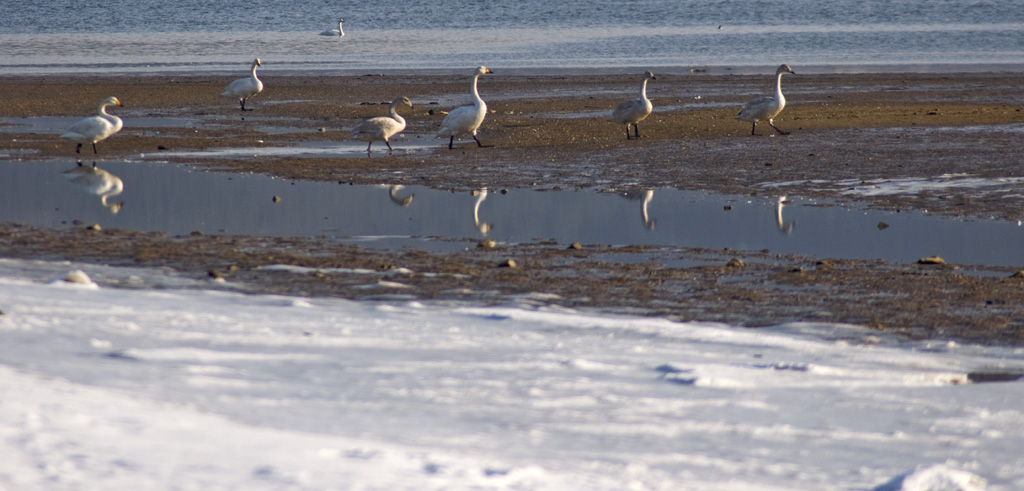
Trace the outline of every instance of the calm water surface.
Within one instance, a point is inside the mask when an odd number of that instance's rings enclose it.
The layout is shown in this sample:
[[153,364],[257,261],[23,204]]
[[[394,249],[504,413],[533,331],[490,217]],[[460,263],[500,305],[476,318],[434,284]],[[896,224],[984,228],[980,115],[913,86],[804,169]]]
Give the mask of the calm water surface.
[[[955,65],[952,69],[1024,69],[1024,8],[1018,0],[835,0],[714,1],[660,0],[593,0],[585,2],[555,0],[483,1],[479,0],[351,2],[333,1],[250,0],[198,1],[110,0],[105,2],[5,0],[0,6],[0,74],[66,73],[191,73],[233,71],[256,55],[265,60],[265,72],[408,70],[454,70],[482,64],[500,68],[573,70],[639,67],[772,67],[782,62],[807,68],[863,67],[900,70]],[[332,27],[340,16],[346,18],[344,39],[319,36],[320,31]]]
[[[935,254],[958,264],[1024,265],[1024,227],[1005,221],[966,221],[938,218],[915,213],[895,213],[815,206],[814,202],[797,199],[779,209],[774,198],[754,198],[662,189],[625,194],[576,191],[447,192],[418,187],[354,186],[335,183],[295,182],[261,176],[189,171],[185,166],[136,162],[99,162],[99,166],[123,180],[123,192],[102,200],[100,196],[69,181],[62,173],[75,167],[74,161],[0,162],[0,221],[61,228],[97,223],[104,227],[185,235],[197,230],[209,234],[245,234],[269,236],[320,236],[370,247],[393,250],[408,247],[446,252],[474,246],[481,237],[508,243],[554,240],[565,245],[574,242],[615,245],[645,244],[806,254],[818,257],[877,258],[904,263]],[[890,226],[880,231],[878,222],[886,222]]]

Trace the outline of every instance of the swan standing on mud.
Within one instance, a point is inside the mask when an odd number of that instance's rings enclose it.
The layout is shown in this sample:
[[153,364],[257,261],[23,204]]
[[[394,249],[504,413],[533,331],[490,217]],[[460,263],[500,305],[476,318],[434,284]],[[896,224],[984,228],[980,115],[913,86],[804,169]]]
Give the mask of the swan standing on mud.
[[124,123],[119,117],[106,113],[106,106],[123,106],[118,98],[111,96],[102,101],[98,110],[98,115],[82,119],[71,126],[60,136],[78,143],[75,152],[80,154],[80,150],[83,144],[91,144],[95,154],[97,154],[96,143],[105,139],[121,130]]
[[796,74],[786,63],[779,66],[776,72],[776,80],[774,97],[761,97],[753,100],[744,105],[735,118],[752,123],[752,129],[751,134],[756,136],[756,123],[761,120],[767,120],[768,124],[780,134],[785,135],[790,134],[780,129],[773,124],[773,118],[779,114],[785,106],[786,102],[781,90],[781,78],[784,73]]
[[368,155],[371,151],[372,142],[376,141],[383,140],[389,149],[389,153],[393,151],[388,139],[406,129],[406,120],[397,113],[397,105],[403,105],[411,108],[414,106],[409,99],[403,96],[395,99],[390,103],[388,116],[375,117],[362,122],[353,129],[350,136],[351,139],[369,142],[367,149]]
[[650,71],[646,71],[643,75],[639,98],[625,101],[619,104],[608,119],[609,121],[620,124],[625,124],[627,140],[631,138],[629,130],[631,125],[633,125],[635,137],[640,138],[638,127],[638,123],[650,115],[653,109],[653,105],[646,95],[646,89],[648,80],[656,80],[654,74]]
[[245,108],[245,101],[250,98],[260,93],[263,89],[263,83],[258,79],[256,71],[261,64],[258,57],[252,62],[251,69],[251,76],[246,78],[242,78],[235,80],[228,85],[221,95],[226,96],[239,98],[242,111],[248,111]]
[[[338,19],[338,29],[327,29],[320,33],[321,36],[332,36],[341,38],[345,36],[343,28],[344,19]],[[357,32],[359,26],[357,24]]]
[[465,106],[454,109],[444,118],[441,128],[436,137],[450,137],[448,148],[453,149],[453,139],[471,135],[480,148],[485,146],[476,138],[477,130],[484,120],[487,110],[486,103],[480,98],[477,87],[478,80],[481,75],[494,73],[483,66],[479,66],[474,72],[472,80],[470,93],[475,103],[471,106]]

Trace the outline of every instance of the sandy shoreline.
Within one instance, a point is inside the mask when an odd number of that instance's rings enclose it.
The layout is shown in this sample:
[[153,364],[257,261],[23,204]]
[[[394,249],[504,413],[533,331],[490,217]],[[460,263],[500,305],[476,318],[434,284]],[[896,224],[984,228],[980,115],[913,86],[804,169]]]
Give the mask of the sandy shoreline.
[[[620,127],[603,120],[603,113],[637,91],[638,75],[496,75],[480,81],[480,92],[491,110],[479,136],[491,149],[464,142],[451,152],[433,137],[445,110],[467,102],[468,76],[417,75],[284,77],[265,74],[266,90],[248,104],[256,110],[242,115],[235,102],[218,95],[231,77],[0,77],[0,118],[89,115],[106,95],[117,95],[126,106],[114,111],[125,119],[125,130],[99,145],[102,159],[153,158],[303,179],[364,183],[419,184],[444,189],[468,189],[482,186],[516,188],[632,188],[669,187],[742,194],[819,197],[890,209],[916,209],[944,215],[1024,220],[1024,194],[999,180],[1024,177],[1021,164],[1024,94],[1019,76],[1002,73],[899,73],[795,75],[783,80],[788,106],[775,122],[791,136],[749,135],[749,125],[732,118],[740,104],[771,89],[769,75],[663,74],[647,88],[657,111],[640,126],[645,138],[627,142]],[[557,304],[754,326],[808,320],[850,323],[888,329],[917,337],[943,337],[1015,344],[1024,341],[1024,280],[1008,277],[1024,264],[1009,265],[991,275],[968,275],[952,266],[892,265],[879,262],[766,256],[737,268],[724,266],[737,253],[656,249],[658,254],[718,254],[721,268],[665,268],[655,264],[594,263],[595,250],[567,250],[564,244],[531,244],[452,255],[390,254],[344,248],[328,259],[297,251],[331,247],[305,238],[297,250],[292,243],[211,237],[175,238],[116,231],[42,230],[7,225],[0,241],[3,256],[63,258],[123,264],[167,265],[199,275],[215,269],[229,279],[247,282],[258,291],[360,298],[345,279],[312,276],[299,278],[257,272],[258,265],[280,261],[320,267],[362,264],[376,268],[407,267],[415,271],[462,271],[471,279],[446,281],[409,276],[420,298],[446,300],[454,289],[558,293]],[[286,147],[303,143],[340,141],[359,119],[384,113],[380,103],[407,94],[415,103],[403,141],[433,145],[429,149],[363,158],[300,157],[163,159],[160,152],[249,146]],[[27,160],[74,158],[74,146],[51,133],[18,133],[6,128],[3,149]],[[928,193],[881,195],[849,193],[851,188],[902,179],[930,180],[959,175],[991,180],[993,187],[957,187],[956,182]],[[155,129],[132,124],[132,118],[178,118],[186,123]],[[574,281],[559,281],[549,272],[568,266]],[[506,257],[516,257],[519,269],[492,267]],[[240,241],[256,248],[245,254],[237,252]],[[296,130],[268,134],[266,126]],[[86,251],[74,244],[87,238],[91,245]]]

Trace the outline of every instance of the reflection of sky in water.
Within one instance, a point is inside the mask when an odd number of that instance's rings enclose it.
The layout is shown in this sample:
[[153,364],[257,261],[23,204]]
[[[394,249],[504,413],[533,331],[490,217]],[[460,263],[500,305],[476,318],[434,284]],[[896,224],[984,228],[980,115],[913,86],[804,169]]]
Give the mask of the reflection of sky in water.
[[[1024,228],[1010,222],[949,220],[912,213],[894,213],[811,206],[797,197],[781,210],[781,225],[774,199],[723,196],[674,190],[655,190],[647,202],[645,220],[643,191],[628,196],[590,191],[535,191],[512,189],[506,195],[491,189],[484,199],[467,191],[449,192],[417,187],[391,189],[387,187],[289,181],[254,175],[190,172],[181,166],[135,162],[99,162],[99,166],[124,180],[124,192],[116,197],[124,206],[116,216],[102,206],[99,198],[74,187],[62,174],[76,165],[71,162],[0,162],[0,221],[55,227],[97,223],[107,229],[118,228],[184,235],[196,230],[209,234],[223,233],[275,236],[319,236],[360,242],[363,246],[392,248],[410,244],[423,249],[452,250],[466,245],[397,237],[476,239],[486,237],[502,242],[524,242],[550,239],[566,245],[570,243],[622,245],[646,244],[806,254],[824,258],[881,258],[896,262],[912,262],[924,256],[938,255],[956,264],[1024,265]],[[882,231],[877,227],[880,221],[890,225]]]

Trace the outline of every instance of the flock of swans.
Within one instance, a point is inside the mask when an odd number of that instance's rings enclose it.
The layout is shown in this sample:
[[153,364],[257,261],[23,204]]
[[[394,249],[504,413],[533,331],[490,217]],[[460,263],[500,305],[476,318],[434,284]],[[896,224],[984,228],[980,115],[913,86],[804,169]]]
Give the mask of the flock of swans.
[[[485,147],[476,135],[487,114],[487,105],[479,95],[478,82],[481,75],[494,73],[483,65],[473,71],[470,89],[472,105],[455,108],[446,115],[436,136],[440,138],[449,137],[448,149],[452,149],[456,138],[472,137],[479,147]],[[96,155],[96,144],[121,130],[123,124],[121,119],[106,112],[108,106],[123,106],[116,97],[108,97],[99,106],[98,114],[84,119],[69,127],[61,136],[77,143],[76,152],[80,154],[82,144],[91,144]],[[398,112],[398,106],[414,107],[412,102],[405,96],[392,100],[387,115],[367,119],[351,130],[349,139],[368,142],[367,153],[371,153],[373,142],[383,141],[391,153],[390,139],[406,129],[406,121]],[[781,89],[782,74],[796,74],[787,64],[778,66],[775,75],[775,88],[773,96],[756,98],[745,104],[735,118],[752,123],[751,135],[756,135],[756,126],[759,121],[765,121],[779,134],[785,135],[790,134],[774,125],[773,119],[784,109],[786,101]],[[657,79],[650,70],[643,74],[638,98],[624,101],[614,109],[608,120],[614,123],[625,125],[627,139],[640,138],[639,123],[649,116],[653,110],[652,102],[647,97],[646,92],[648,81]],[[251,65],[250,76],[232,81],[220,95],[239,99],[241,111],[249,111],[245,107],[246,100],[262,92],[264,85],[257,75],[257,68],[261,66],[260,58],[255,58]],[[339,19],[339,30],[324,31],[320,34],[344,36],[340,26],[345,20]]]

